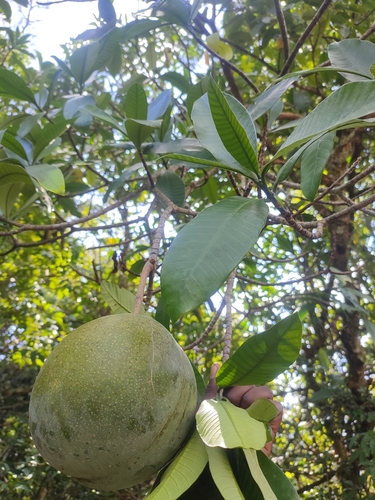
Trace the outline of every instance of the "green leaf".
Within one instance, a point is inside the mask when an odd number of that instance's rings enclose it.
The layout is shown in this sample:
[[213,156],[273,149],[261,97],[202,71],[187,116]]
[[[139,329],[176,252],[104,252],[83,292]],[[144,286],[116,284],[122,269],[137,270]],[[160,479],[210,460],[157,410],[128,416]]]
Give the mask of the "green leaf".
[[218,447],[208,447],[207,445],[206,450],[208,457],[210,471],[216,485],[225,500],[246,500],[239,487],[226,454],[225,450]]
[[[135,296],[129,291],[124,288],[121,288],[117,285],[105,280],[102,280],[101,285],[101,294],[103,298],[108,304],[114,314],[132,313],[134,309],[134,304]],[[142,307],[141,313],[146,313]]]
[[112,125],[116,130],[120,131],[123,135],[127,136],[127,132],[126,131],[123,127],[117,120],[107,113],[96,107],[96,106],[87,105],[85,106],[80,107],[80,111],[83,111],[108,124]]
[[24,138],[30,131],[39,120],[44,116],[44,112],[29,116],[27,116],[21,123],[18,129],[17,134],[19,137]]
[[258,399],[252,403],[248,409],[246,410],[251,417],[255,419],[264,423],[269,423],[278,415],[278,411],[275,405],[268,399]]
[[262,449],[266,443],[267,439],[266,428],[264,424],[250,417],[247,411],[234,405],[227,400],[218,400],[210,399],[202,402],[197,412],[196,417],[197,429],[203,441],[206,445],[211,447],[232,448],[240,448]]
[[345,68],[359,72],[363,74],[363,76],[346,73],[341,73],[345,78],[351,81],[359,81],[374,78],[370,70],[370,66],[375,60],[375,44],[366,40],[352,39],[345,39],[341,41],[332,43],[328,47],[328,56],[333,67]]
[[155,129],[161,125],[161,120],[149,120],[131,119],[127,119],[125,122],[126,131],[129,138],[134,144],[138,149],[142,145]]
[[207,455],[205,447],[198,433],[195,431],[182,450],[173,461],[162,476],[160,483],[147,497],[148,500],[176,500],[197,480],[207,464]]
[[332,151],[336,134],[336,132],[329,132],[318,139],[303,151],[301,162],[301,188],[303,193],[308,200],[313,201],[320,184],[322,173],[326,165]]
[[170,329],[170,318],[166,308],[162,297],[160,297],[158,303],[155,314],[155,320],[159,322],[161,324],[168,330]]
[[296,359],[299,353],[301,343],[302,327],[297,312],[285,318],[268,330],[260,334],[254,335],[244,342],[240,347],[220,368],[217,374],[216,380],[219,387],[227,387],[233,385],[263,385],[271,381],[289,367]]
[[203,400],[206,392],[206,385],[202,377],[194,363],[190,360],[194,373],[196,381],[198,396],[198,401],[199,405]]
[[182,75],[176,72],[167,72],[159,76],[161,80],[169,82],[172,86],[178,88],[184,95],[184,93],[188,93],[191,87],[191,85],[189,81]]
[[337,129],[345,125],[350,128],[350,122],[356,119],[369,114],[375,112],[375,81],[360,81],[346,84],[320,103],[302,122],[291,134],[281,147],[273,159],[285,154],[292,149],[299,146],[314,137],[320,134]]
[[47,190],[59,194],[64,194],[65,190],[65,184],[64,177],[61,171],[56,166],[47,164],[39,164],[25,167],[28,174],[32,177],[37,180],[40,185]]
[[34,184],[30,177],[24,168],[18,165],[10,163],[6,163],[0,162],[0,185],[2,186],[6,184],[21,183]]
[[100,52],[100,46],[98,42],[86,45],[80,47],[73,52],[69,59],[70,64],[71,72],[74,78],[81,88],[84,84],[89,78],[95,69],[98,69],[95,66],[96,61]]
[[251,474],[257,484],[263,495],[264,500],[278,500],[274,492],[263,473],[258,461],[258,457],[255,450],[251,450],[245,449],[244,452]]
[[12,72],[2,68],[0,68],[0,94],[8,98],[14,98],[27,101],[31,103],[35,104],[35,99],[33,94],[22,78],[21,78],[16,74]]
[[66,121],[62,121],[54,124],[47,124],[44,128],[40,137],[37,141],[34,147],[33,156],[33,161],[35,162],[42,158],[44,150],[48,147],[50,143],[60,136],[65,132],[67,125]]
[[146,120],[147,118],[148,106],[147,101],[146,94],[143,88],[139,83],[134,83],[129,89],[126,96],[125,103],[125,110],[126,116],[129,120],[129,118],[141,120]]
[[191,87],[188,93],[186,100],[186,105],[189,115],[191,116],[194,103],[208,91],[209,81],[209,77],[207,76],[198,82],[198,83]]
[[[257,135],[254,123],[251,117],[245,107],[236,99],[232,96],[224,93],[224,96],[233,112],[245,131],[251,145],[256,154],[258,146],[257,139]],[[256,162],[257,164],[257,158],[255,158]]]
[[281,81],[267,89],[260,95],[256,96],[255,101],[248,109],[248,111],[253,120],[255,120],[261,116],[274,106],[280,98],[297,79],[297,77],[292,77]]
[[133,173],[137,171],[141,168],[144,168],[144,166],[141,162],[136,164],[132,165],[129,167],[125,168],[120,177],[109,183],[108,188],[104,196],[103,197],[103,203],[106,203],[112,191],[113,191],[120,187],[124,186],[125,181],[130,178]]
[[163,116],[166,111],[170,105],[173,94],[171,89],[167,89],[162,92],[152,101],[148,107],[147,120],[155,120]]
[[290,481],[279,467],[261,451],[259,451],[255,454],[257,454],[258,463],[261,469],[264,476],[271,487],[276,496],[277,500],[300,500],[299,495]]
[[[240,116],[242,124],[237,116],[238,111],[236,109],[236,115],[233,111],[227,100],[214,81],[210,79],[208,91],[208,98],[213,120],[217,131],[226,149],[237,161],[241,165],[257,174],[258,172],[258,164],[256,151],[252,145],[249,137],[247,124],[252,123],[251,119],[246,110],[239,101],[236,107],[242,111]],[[247,123],[244,120],[245,115],[249,118]]]
[[198,306],[218,290],[230,273],[239,263],[257,240],[266,222],[268,214],[268,208],[265,202],[259,199],[249,199],[238,197],[229,197],[204,210],[178,233],[165,257],[162,268],[161,279],[162,295],[172,320],[176,321],[182,314]]
[[5,132],[0,133],[0,137],[1,137],[0,141],[4,148],[15,155],[19,158],[28,162],[29,160],[27,153],[22,143],[21,144],[22,139],[19,140],[13,135],[7,131],[3,131]]
[[185,194],[185,187],[184,183],[180,177],[176,174],[167,170],[166,172],[157,179],[156,187],[166,195],[175,205],[180,206],[184,206]]
[[224,500],[213,480],[208,465],[207,465],[200,476],[195,482],[178,500]]
[[[18,196],[24,187],[24,183],[20,183],[16,182],[16,183],[1,184],[2,179],[0,174],[0,213],[7,217],[9,216],[11,212],[15,202]],[[32,182],[30,178],[28,179]]]
[[96,104],[95,99],[92,95],[74,95],[69,97],[63,108],[63,115],[66,120],[70,120],[75,117],[78,117],[81,113],[79,107],[89,105],[95,107]]
[[218,199],[218,194],[219,186],[215,176],[210,176],[207,181],[202,187],[203,194],[207,197],[208,201],[212,204],[213,204],[217,203]]
[[206,94],[194,102],[192,113],[192,118],[198,139],[202,146],[212,153],[212,154],[221,164],[226,165],[226,169],[241,173],[257,182],[259,180],[257,175],[250,169],[241,165],[229,152],[224,145],[216,129],[214,121],[211,112],[208,100],[208,96]]

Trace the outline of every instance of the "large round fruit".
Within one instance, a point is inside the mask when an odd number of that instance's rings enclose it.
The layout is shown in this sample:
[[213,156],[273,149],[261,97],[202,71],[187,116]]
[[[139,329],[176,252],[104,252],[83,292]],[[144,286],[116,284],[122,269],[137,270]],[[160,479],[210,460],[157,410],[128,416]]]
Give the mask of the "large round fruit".
[[104,490],[115,490],[129,487],[148,479],[172,458],[183,442],[194,419],[197,401],[196,383],[193,370],[187,357],[168,331],[159,323],[146,315],[122,314],[100,318],[83,325],[68,335],[53,351],[46,361],[37,378],[32,392],[29,411],[31,434],[40,453],[55,468],[73,477],[89,487]]

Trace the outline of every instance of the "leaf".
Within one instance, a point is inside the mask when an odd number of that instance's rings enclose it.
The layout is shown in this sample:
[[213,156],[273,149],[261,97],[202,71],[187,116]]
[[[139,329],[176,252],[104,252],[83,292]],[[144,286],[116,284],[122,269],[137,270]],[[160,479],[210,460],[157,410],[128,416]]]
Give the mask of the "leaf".
[[236,99],[232,96],[224,93],[224,96],[236,117],[244,129],[251,145],[254,151],[257,152],[258,145],[257,140],[257,135],[254,123],[251,117],[245,107]]
[[42,156],[43,152],[47,147],[50,143],[60,136],[66,131],[67,125],[66,121],[62,121],[54,124],[47,124],[44,128],[40,137],[37,141],[34,147],[33,156],[33,161],[35,162],[39,160]]
[[25,167],[29,175],[37,180],[40,185],[47,190],[59,194],[64,194],[65,190],[65,184],[64,177],[61,171],[57,167],[53,165],[43,164],[34,165]]
[[166,172],[157,179],[156,187],[170,199],[175,205],[180,206],[184,206],[185,194],[185,187],[184,183],[180,177],[176,174],[167,170]]
[[[251,143],[247,132],[245,122],[241,123],[232,109],[222,92],[214,81],[210,79],[208,91],[208,98],[213,120],[220,138],[228,152],[232,155],[239,164],[252,171],[257,174],[258,172],[258,163],[256,153]],[[248,121],[251,122],[251,118],[247,113],[245,109],[238,101],[237,108],[245,110],[241,117],[243,118],[245,112],[248,117]]]
[[3,68],[0,68],[0,94],[8,98],[14,98],[27,101],[31,103],[35,104],[35,99],[33,94],[22,78],[21,78],[16,74]]
[[173,461],[162,476],[160,483],[147,497],[148,500],[176,500],[197,480],[207,464],[207,456],[205,447],[198,433],[195,431],[182,450]]
[[139,83],[134,83],[129,89],[126,96],[125,103],[125,110],[126,116],[129,120],[129,118],[141,120],[146,120],[147,118],[148,106],[147,101],[146,94],[143,88]]
[[217,487],[225,500],[246,500],[239,487],[226,454],[225,450],[218,447],[208,447],[207,445],[206,450],[209,461],[209,466],[211,474]]
[[198,82],[198,83],[191,87],[188,93],[186,100],[186,105],[189,115],[191,116],[194,103],[207,92],[209,83],[209,77],[207,76]]
[[145,120],[127,119],[125,122],[126,131],[129,138],[134,144],[138,149],[142,145],[155,129],[160,126],[161,122],[160,120],[155,120],[151,121]]
[[336,132],[329,132],[318,139],[303,151],[301,162],[301,188],[303,193],[308,200],[313,201],[320,184],[322,173],[326,165],[332,151],[336,134]]
[[44,112],[29,116],[27,116],[21,123],[18,129],[17,134],[19,137],[24,138],[30,131],[39,120],[44,116]]
[[160,297],[158,303],[155,314],[155,320],[161,324],[168,330],[170,329],[170,318],[166,308],[162,297]]
[[296,77],[292,77],[281,81],[266,90],[261,94],[255,98],[255,102],[248,109],[248,111],[253,120],[255,120],[261,116],[274,106],[279,99],[298,78]]
[[168,82],[174,87],[178,88],[183,94],[188,93],[191,87],[191,85],[189,81],[182,75],[176,72],[167,72],[159,76],[161,79]]
[[29,160],[28,156],[21,141],[23,139],[18,139],[13,135],[7,131],[2,132],[4,133],[0,133],[0,137],[1,137],[0,141],[4,148],[15,155],[19,158],[28,162]]
[[366,319],[363,319],[364,326],[368,333],[371,335],[372,341],[375,345],[375,323]]
[[24,168],[18,165],[10,163],[6,163],[0,162],[0,185],[2,186],[6,184],[21,183],[34,184],[30,177]]
[[244,342],[237,350],[220,368],[217,374],[216,380],[219,387],[227,387],[233,385],[263,385],[271,381],[289,367],[296,359],[299,353],[301,343],[302,327],[297,312],[285,318],[268,330],[260,334],[254,335]]
[[166,255],[162,266],[161,281],[162,294],[173,323],[184,313],[198,306],[215,293],[257,240],[265,224],[268,214],[268,208],[264,200],[236,197],[229,197],[204,210],[178,233]]
[[276,496],[277,500],[301,500],[296,490],[293,485],[287,477],[279,467],[261,451],[256,452],[259,466],[268,483],[271,487]]
[[[2,179],[0,173],[0,213],[7,217],[9,216],[16,200],[18,196],[24,187],[24,183],[15,183],[1,184]],[[28,179],[32,182],[30,178]]]
[[375,60],[375,44],[365,40],[353,39],[345,39],[338,42],[334,42],[328,46],[328,56],[333,67],[345,68],[359,72],[363,74],[363,76],[346,73],[341,73],[347,80],[354,81],[364,80],[374,78],[370,70],[370,66]]
[[81,88],[84,84],[89,78],[95,69],[95,63],[100,51],[100,46],[98,42],[86,45],[80,47],[73,52],[69,59],[71,71],[74,78]]
[[278,500],[270,485],[265,477],[261,468],[259,464],[257,454],[255,450],[251,450],[245,449],[244,452],[250,471],[252,475],[263,495],[264,500]]
[[275,405],[268,399],[258,399],[252,403],[248,409],[246,410],[251,417],[255,419],[264,423],[269,423],[278,415],[278,411]]
[[210,151],[217,160],[224,165],[226,165],[228,170],[236,171],[258,182],[258,176],[251,170],[243,166],[228,152],[221,139],[216,129],[211,112],[207,95],[204,95],[194,102],[192,113],[192,119],[194,123],[195,131],[199,141],[203,147]]
[[149,104],[148,108],[147,119],[150,120],[155,120],[163,116],[167,110],[171,102],[173,94],[171,89],[167,89],[162,92]]
[[293,148],[297,147],[306,142],[315,136],[336,129],[345,125],[349,127],[351,121],[369,114],[375,112],[375,81],[361,81],[346,84],[332,94],[318,105],[302,122],[291,134],[278,151],[274,158],[284,155]]
[[209,469],[208,464],[195,482],[178,500],[224,500],[213,480]]
[[[129,291],[124,288],[121,288],[117,285],[105,280],[101,280],[101,294],[103,298],[108,304],[114,314],[133,313],[135,296]],[[142,307],[141,313],[146,313]]]
[[75,94],[77,95],[70,96],[63,108],[63,115],[66,120],[70,120],[76,116],[78,116],[81,112],[79,108],[82,106],[90,105],[94,107],[96,106],[95,98],[91,95],[84,95],[84,96]]
[[194,373],[196,381],[198,396],[198,401],[199,405],[203,400],[206,392],[206,385],[202,377],[194,363],[190,360]]
[[95,106],[87,105],[81,107],[80,110],[88,113],[96,118],[101,120],[108,124],[112,125],[116,130],[120,131],[123,135],[127,136],[127,132],[126,131],[123,127],[117,120],[107,113],[103,111]]
[[262,449],[266,443],[267,439],[266,426],[262,423],[252,418],[248,415],[247,411],[234,405],[227,400],[218,400],[210,399],[202,402],[197,412],[196,417],[197,429],[204,443],[208,446],[226,448],[240,448]]
[[125,181],[130,178],[133,173],[137,171],[141,168],[144,168],[144,166],[141,162],[136,164],[132,165],[129,167],[125,168],[119,178],[109,183],[108,188],[104,196],[103,197],[103,203],[106,203],[112,191],[113,191],[120,187],[124,186]]
[[225,59],[229,61],[233,56],[233,52],[231,46],[226,43],[220,39],[219,33],[216,32],[211,35],[207,36],[206,41],[207,46],[212,50],[214,51],[220,56]]

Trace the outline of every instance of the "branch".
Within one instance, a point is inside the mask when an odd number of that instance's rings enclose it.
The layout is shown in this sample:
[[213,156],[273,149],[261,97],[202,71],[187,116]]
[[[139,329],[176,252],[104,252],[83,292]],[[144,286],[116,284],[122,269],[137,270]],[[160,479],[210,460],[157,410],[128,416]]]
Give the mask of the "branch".
[[283,43],[284,55],[284,61],[287,61],[289,57],[289,38],[288,36],[286,24],[283,12],[280,4],[280,0],[274,0],[275,7],[278,20],[280,28],[281,35]]
[[303,45],[306,40],[325,12],[333,0],[324,0],[320,7],[313,18],[310,23],[300,37],[290,55],[286,61],[282,70],[279,76],[285,75],[289,70],[300,49]]
[[169,204],[161,216],[156,231],[154,240],[151,248],[150,255],[148,260],[144,266],[141,273],[140,281],[134,303],[134,314],[138,314],[140,313],[143,302],[144,291],[146,284],[147,279],[151,272],[155,270],[157,265],[157,260],[160,243],[164,233],[164,227],[166,222],[173,210],[174,206],[173,204]]
[[208,335],[213,329],[218,320],[225,305],[226,305],[225,298],[224,298],[214,316],[201,336],[189,345],[183,347],[183,351],[189,350],[200,344]]
[[231,304],[233,287],[234,283],[234,280],[236,276],[236,269],[234,269],[230,275],[227,281],[227,285],[225,294],[224,299],[226,307],[226,328],[224,341],[224,345],[222,357],[222,361],[223,363],[229,358],[232,340],[232,335],[233,331],[232,320]]

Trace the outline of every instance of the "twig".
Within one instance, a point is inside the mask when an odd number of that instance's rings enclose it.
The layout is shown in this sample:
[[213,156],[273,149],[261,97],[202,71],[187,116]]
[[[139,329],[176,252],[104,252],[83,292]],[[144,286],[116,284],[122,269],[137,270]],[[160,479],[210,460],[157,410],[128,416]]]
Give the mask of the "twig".
[[189,345],[183,347],[183,350],[189,350],[200,344],[208,335],[213,329],[218,320],[225,305],[226,305],[225,298],[224,298],[214,316],[201,336]]
[[164,233],[164,227],[167,220],[172,212],[174,208],[174,204],[169,204],[162,214],[159,221],[158,226],[156,230],[155,237],[151,248],[150,255],[148,260],[145,264],[142,270],[141,274],[140,281],[134,303],[134,308],[133,312],[136,314],[139,314],[143,303],[144,291],[146,285],[147,279],[151,272],[156,269],[157,263],[158,254],[160,243]]
[[285,60],[286,62],[289,57],[289,39],[284,15],[280,4],[280,0],[274,0],[274,3],[279,24],[282,39],[283,43],[284,55],[284,62]]
[[230,68],[236,73],[257,93],[259,93],[259,90],[255,84],[239,69],[233,64],[228,61],[217,53],[208,47],[206,43],[202,40],[196,34],[193,30],[189,30],[189,31],[197,42],[199,44],[205,48],[209,53],[220,60],[224,64]]
[[370,36],[375,32],[375,21],[371,26],[360,38],[360,40],[364,40],[368,38]]
[[239,189],[232,172],[231,171],[227,171],[227,176],[231,183],[237,196],[242,196],[242,195]]
[[230,275],[227,281],[227,285],[225,295],[224,297],[226,309],[226,329],[225,334],[223,351],[222,358],[223,363],[229,358],[231,349],[233,328],[232,323],[232,317],[231,306],[232,294],[234,282],[236,275],[236,269],[234,269]]
[[285,75],[289,70],[300,49],[313,29],[317,24],[333,0],[324,0],[320,7],[312,19],[310,23],[300,37],[296,43],[296,44],[287,60],[286,60],[283,68],[279,76]]

